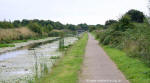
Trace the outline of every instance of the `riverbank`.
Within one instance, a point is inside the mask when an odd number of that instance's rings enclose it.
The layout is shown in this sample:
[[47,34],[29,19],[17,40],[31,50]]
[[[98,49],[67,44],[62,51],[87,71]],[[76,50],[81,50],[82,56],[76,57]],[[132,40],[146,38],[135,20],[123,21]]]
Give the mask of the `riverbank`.
[[57,64],[52,68],[52,72],[46,76],[44,76],[44,77],[40,79],[40,83],[77,83],[78,79],[78,74],[80,70],[82,62],[83,62],[83,57],[85,50],[86,44],[88,39],[88,35],[86,34],[84,34],[81,39],[77,41],[74,45],[69,48],[65,54],[58,62],[58,64]]
[[45,41],[53,40],[57,38],[59,37],[49,37],[47,38],[35,40],[29,40],[25,42],[21,42],[17,43],[19,42],[15,43],[9,44],[14,46],[10,47],[6,47],[0,48],[0,53],[8,52],[9,51],[17,49],[22,47],[27,46],[31,44],[42,42],[47,42]]

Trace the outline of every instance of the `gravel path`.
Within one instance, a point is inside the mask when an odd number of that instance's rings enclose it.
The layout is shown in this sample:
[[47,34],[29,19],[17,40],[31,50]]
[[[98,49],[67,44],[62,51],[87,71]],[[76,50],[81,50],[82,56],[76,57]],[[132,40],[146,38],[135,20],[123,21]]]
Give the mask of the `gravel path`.
[[79,79],[79,83],[129,83],[124,76],[117,67],[107,55],[102,48],[98,45],[98,40],[97,42],[91,34],[89,34],[89,39],[87,44],[86,51],[84,58],[83,67],[82,65],[81,73]]

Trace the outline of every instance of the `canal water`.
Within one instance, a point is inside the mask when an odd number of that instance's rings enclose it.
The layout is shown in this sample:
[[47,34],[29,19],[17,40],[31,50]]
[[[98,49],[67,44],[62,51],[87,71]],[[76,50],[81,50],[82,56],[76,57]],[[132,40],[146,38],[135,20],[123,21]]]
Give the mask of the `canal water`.
[[[34,79],[35,75],[39,77],[43,75],[44,69],[45,71],[47,67],[47,72],[50,72],[51,68],[55,62],[57,60],[50,57],[55,56],[60,56],[64,54],[60,51],[58,51],[59,45],[59,40],[56,40],[56,41],[44,43],[44,44],[30,46],[25,48],[12,51],[0,54],[0,83],[26,83],[30,80]],[[64,37],[64,42],[65,46],[67,46],[73,44],[79,38],[73,37],[66,37],[65,39]]]

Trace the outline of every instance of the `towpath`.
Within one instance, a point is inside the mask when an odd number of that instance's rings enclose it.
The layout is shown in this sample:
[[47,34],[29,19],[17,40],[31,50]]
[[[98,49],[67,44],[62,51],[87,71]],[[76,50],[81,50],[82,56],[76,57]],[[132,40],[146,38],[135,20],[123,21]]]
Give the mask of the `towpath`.
[[86,52],[84,58],[83,65],[81,71],[81,73],[79,79],[79,83],[129,83],[128,80],[126,80],[125,76],[122,74],[115,64],[107,55],[104,51],[99,45],[97,40],[95,40],[93,36],[90,34],[89,33],[89,37],[86,49]]

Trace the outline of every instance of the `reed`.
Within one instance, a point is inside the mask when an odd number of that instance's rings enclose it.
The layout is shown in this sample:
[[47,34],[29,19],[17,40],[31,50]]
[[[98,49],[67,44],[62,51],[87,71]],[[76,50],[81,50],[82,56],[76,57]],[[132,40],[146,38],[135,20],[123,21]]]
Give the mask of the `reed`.
[[23,27],[21,28],[6,29],[0,29],[0,43],[10,43],[11,40],[21,40],[30,38],[36,36],[36,33],[32,32],[32,31],[25,27]]

